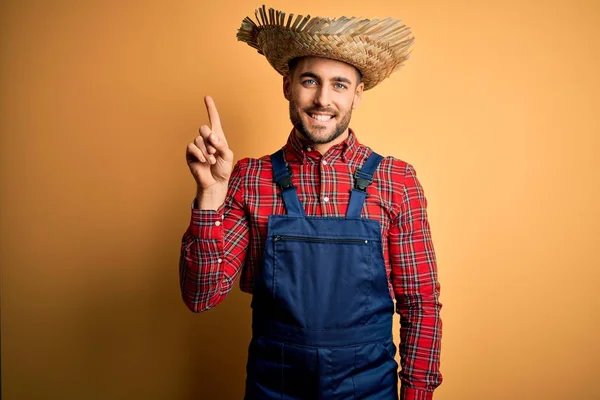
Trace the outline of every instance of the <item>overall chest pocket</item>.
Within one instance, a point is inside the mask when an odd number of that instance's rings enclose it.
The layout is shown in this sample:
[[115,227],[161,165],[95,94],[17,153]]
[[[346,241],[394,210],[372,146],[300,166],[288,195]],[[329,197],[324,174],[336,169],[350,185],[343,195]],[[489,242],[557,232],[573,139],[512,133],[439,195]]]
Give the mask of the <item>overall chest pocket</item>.
[[340,329],[365,324],[370,314],[369,305],[374,281],[372,261],[372,245],[370,240],[356,238],[322,237],[275,235],[273,239],[273,269],[271,286],[279,317],[283,322],[299,327],[311,329]]

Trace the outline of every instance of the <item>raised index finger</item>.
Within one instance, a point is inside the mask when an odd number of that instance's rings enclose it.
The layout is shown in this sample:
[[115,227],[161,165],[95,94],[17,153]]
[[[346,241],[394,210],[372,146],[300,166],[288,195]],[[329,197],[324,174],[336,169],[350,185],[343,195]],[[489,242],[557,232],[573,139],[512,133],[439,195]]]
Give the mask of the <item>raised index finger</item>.
[[218,112],[215,104],[213,99],[209,96],[205,96],[204,101],[205,99],[205,104],[207,109],[209,118],[211,125],[211,130],[218,133],[222,136],[222,131],[221,124]]

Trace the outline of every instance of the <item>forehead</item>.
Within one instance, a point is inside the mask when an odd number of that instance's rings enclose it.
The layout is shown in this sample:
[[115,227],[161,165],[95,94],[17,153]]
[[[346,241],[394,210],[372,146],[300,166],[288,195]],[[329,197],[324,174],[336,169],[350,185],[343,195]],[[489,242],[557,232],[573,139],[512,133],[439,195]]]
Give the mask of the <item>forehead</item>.
[[309,56],[301,58],[298,60],[294,71],[296,76],[306,72],[311,72],[316,74],[325,79],[335,77],[343,77],[354,80],[356,78],[358,71],[354,66],[340,61],[326,58]]

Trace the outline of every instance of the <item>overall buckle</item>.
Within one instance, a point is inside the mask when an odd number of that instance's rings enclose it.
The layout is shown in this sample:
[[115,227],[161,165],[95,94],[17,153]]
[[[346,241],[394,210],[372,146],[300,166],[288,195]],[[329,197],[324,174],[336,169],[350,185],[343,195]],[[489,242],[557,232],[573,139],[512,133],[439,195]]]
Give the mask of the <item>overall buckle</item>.
[[372,183],[372,179],[367,179],[362,177],[357,174],[354,176],[355,180],[355,189],[366,193],[366,190],[368,186]]
[[283,191],[284,190],[294,187],[292,183],[292,179],[291,175],[288,175],[278,180],[277,183]]

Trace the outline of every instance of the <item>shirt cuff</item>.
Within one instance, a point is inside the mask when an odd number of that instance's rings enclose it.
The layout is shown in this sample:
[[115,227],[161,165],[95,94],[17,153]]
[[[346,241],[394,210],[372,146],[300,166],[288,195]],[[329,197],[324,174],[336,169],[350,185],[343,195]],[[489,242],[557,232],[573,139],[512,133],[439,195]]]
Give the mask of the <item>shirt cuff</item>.
[[198,238],[206,240],[207,239],[218,239],[222,238],[223,231],[222,230],[224,216],[221,211],[192,209],[191,222],[190,226],[192,235]]
[[401,395],[400,400],[432,400],[433,392],[428,391],[420,389],[410,388],[411,387],[401,386]]

